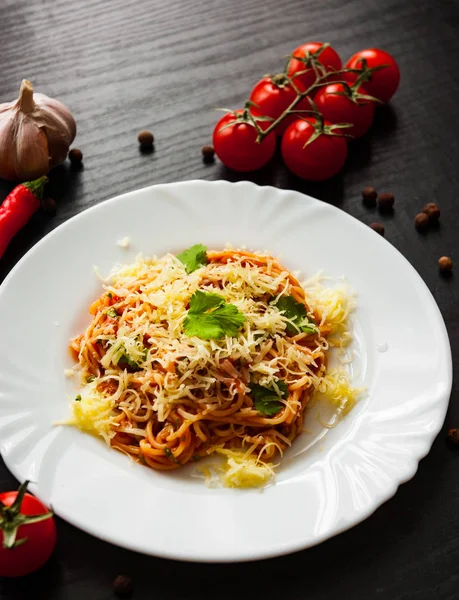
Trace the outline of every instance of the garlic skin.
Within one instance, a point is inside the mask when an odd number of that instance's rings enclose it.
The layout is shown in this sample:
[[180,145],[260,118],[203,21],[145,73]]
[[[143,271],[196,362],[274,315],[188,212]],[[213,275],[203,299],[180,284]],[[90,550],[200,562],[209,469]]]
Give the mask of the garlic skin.
[[64,104],[41,93],[34,93],[32,83],[23,79],[20,90],[19,97],[15,102],[0,104],[0,177],[8,180],[30,181],[48,173],[49,169],[65,160],[70,146],[76,134],[76,123],[70,111]]

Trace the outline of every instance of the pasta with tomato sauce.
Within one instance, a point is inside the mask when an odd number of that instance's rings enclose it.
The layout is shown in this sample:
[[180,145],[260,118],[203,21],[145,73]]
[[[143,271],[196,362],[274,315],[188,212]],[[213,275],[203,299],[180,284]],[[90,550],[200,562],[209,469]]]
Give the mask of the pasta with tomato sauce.
[[[82,384],[80,392],[73,402],[70,423],[101,437],[111,446],[153,469],[170,471],[213,454],[221,456],[228,462],[223,470],[225,486],[263,485],[272,478],[274,463],[303,431],[305,408],[316,391],[328,392],[339,412],[347,412],[356,400],[355,390],[335,372],[327,371],[329,348],[348,343],[347,318],[353,307],[351,297],[342,291],[324,288],[316,281],[309,296],[295,276],[267,253],[228,249],[213,252],[199,244],[177,255],[167,254],[161,258],[144,259],[140,255],[134,264],[116,267],[102,294],[89,308],[93,319],[86,330],[70,343],[79,366]],[[331,382],[340,380],[341,389]]]

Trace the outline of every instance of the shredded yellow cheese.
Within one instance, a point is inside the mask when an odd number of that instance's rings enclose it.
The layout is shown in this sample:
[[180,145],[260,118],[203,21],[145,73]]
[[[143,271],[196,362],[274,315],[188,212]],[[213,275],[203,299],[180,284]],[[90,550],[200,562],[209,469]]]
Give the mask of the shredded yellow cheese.
[[331,286],[324,285],[324,281],[331,281],[320,273],[315,276],[305,281],[303,285],[312,309],[317,311],[321,316],[321,325],[328,324],[331,328],[331,334],[336,336],[328,339],[330,345],[343,347],[343,337],[346,341],[346,345],[351,341],[351,337],[348,331],[348,319],[351,313],[355,310],[356,304],[355,295],[343,277],[338,283]]
[[330,370],[321,380],[317,388],[316,392],[324,395],[332,404],[336,406],[338,414],[346,415],[352,410],[359,398],[364,388],[353,387],[350,382],[349,375],[342,366],[338,368]]
[[[120,297],[129,295],[131,286],[144,280],[139,297],[139,309],[126,326],[121,317],[115,341],[110,340],[110,347],[101,362],[107,374],[113,377],[118,362],[123,354],[147,370],[153,361],[166,369],[171,361],[177,364],[177,374],[167,376],[153,391],[156,397],[154,408],[160,422],[166,419],[174,403],[186,398],[192,398],[195,391],[208,389],[213,384],[206,375],[196,375],[201,370],[210,368],[226,358],[233,360],[242,359],[251,363],[251,371],[259,376],[259,384],[268,387],[277,385],[279,369],[287,361],[297,369],[308,372],[316,357],[293,351],[283,337],[288,319],[274,306],[252,299],[265,294],[275,296],[278,288],[287,283],[287,276],[285,272],[275,277],[256,267],[237,263],[222,264],[213,268],[213,279],[223,284],[218,293],[242,312],[246,320],[245,327],[238,337],[225,337],[220,340],[202,340],[197,337],[189,337],[183,333],[183,324],[190,298],[197,289],[205,290],[200,269],[185,275],[183,264],[171,253],[159,259],[137,256],[135,264],[117,266],[113,271],[109,283],[104,288]],[[266,338],[280,333],[277,343],[278,358],[268,364],[260,360],[260,337]],[[141,341],[146,335],[154,347],[143,357]],[[193,374],[194,388],[182,383]],[[145,313],[143,306],[154,307],[154,315]],[[164,335],[163,323],[167,323],[167,335]],[[103,341],[109,338],[100,334],[99,339]],[[209,281],[209,289],[213,289],[213,281]]]
[[117,244],[120,248],[127,249],[130,247],[130,239],[129,237],[125,237],[119,240],[118,240]]
[[[308,375],[314,388],[335,406],[338,415],[345,415],[353,408],[362,390],[352,386],[344,366],[331,370],[324,376],[317,375],[312,367],[315,357],[295,350],[282,335],[276,337],[276,357],[269,361],[263,361],[264,344],[260,345],[260,336],[265,336],[267,349],[276,334],[284,334],[287,318],[274,306],[264,304],[261,311],[259,303],[253,299],[264,294],[275,295],[287,278],[284,272],[275,277],[255,267],[232,262],[214,267],[213,276],[221,285],[219,293],[242,312],[246,320],[239,337],[225,337],[219,340],[202,340],[197,337],[187,337],[183,332],[183,323],[190,298],[195,291],[203,288],[200,269],[188,274],[184,273],[184,266],[174,255],[168,254],[161,259],[138,256],[134,264],[117,266],[104,286],[107,292],[121,297],[130,295],[132,287],[143,281],[139,295],[139,310],[130,312],[130,323],[124,323],[121,315],[115,339],[101,333],[100,342],[110,340],[110,345],[100,362],[106,371],[100,380],[116,380],[118,387],[113,393],[98,393],[95,383],[85,383],[80,400],[72,403],[72,417],[67,423],[110,441],[117,427],[113,414],[114,405],[129,386],[127,371],[121,373],[116,364],[124,357],[146,370],[144,386],[148,389],[152,376],[157,384],[150,392],[155,395],[154,407],[159,421],[164,421],[175,403],[185,398],[194,399],[193,394],[208,390],[212,384],[205,370],[228,357],[234,360],[240,358],[248,362],[260,385],[276,389],[279,371],[291,369]],[[342,353],[352,339],[348,326],[348,319],[355,307],[355,297],[344,280],[333,286],[323,285],[324,278],[319,275],[303,283],[310,308],[322,317],[319,326],[328,326],[330,331],[324,344],[336,347]],[[216,448],[215,452],[223,456],[224,463],[204,471],[208,480],[216,471],[225,487],[263,487],[274,477],[274,465],[263,461],[249,452]],[[177,366],[176,372],[164,374],[154,369],[153,362],[159,363],[166,371],[170,361]],[[151,345],[147,352],[142,343],[146,335]],[[192,375],[193,385],[183,383]],[[155,307],[148,315],[144,307]],[[130,390],[133,402],[136,391]],[[167,322],[167,335],[164,327]]]
[[101,436],[107,443],[115,435],[116,429],[116,424],[112,415],[112,410],[114,406],[114,402],[108,398],[103,396],[94,390],[93,393],[86,393],[80,394],[81,400],[75,401],[71,404],[72,413],[72,417],[63,424],[77,426],[78,428],[91,434]]
[[204,475],[206,483],[210,488],[214,485],[216,478],[224,487],[233,488],[249,488],[264,487],[273,480],[275,474],[274,469],[276,465],[261,460],[255,455],[251,454],[251,451],[239,451],[221,448],[216,448],[215,453],[222,455],[223,460],[206,465],[196,467],[196,471]]

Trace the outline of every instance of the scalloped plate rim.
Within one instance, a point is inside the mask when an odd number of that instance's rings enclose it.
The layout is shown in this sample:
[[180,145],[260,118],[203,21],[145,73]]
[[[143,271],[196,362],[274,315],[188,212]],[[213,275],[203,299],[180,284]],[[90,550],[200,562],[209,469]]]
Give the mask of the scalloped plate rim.
[[[445,417],[452,385],[452,364],[450,343],[443,319],[433,296],[418,273],[405,257],[394,247],[381,239],[376,244],[385,243],[387,252],[391,253],[407,267],[411,275],[424,290],[435,312],[443,344],[443,350],[449,358],[446,370],[445,390],[441,397],[437,399],[437,412],[434,426],[424,434],[424,445],[406,461],[404,472],[373,500],[369,507],[361,511],[359,517],[336,526],[310,540],[303,540],[274,545],[261,551],[251,552],[237,551],[227,556],[217,556],[213,558],[210,554],[204,557],[193,556],[188,552],[162,550],[153,552],[139,543],[124,543],[120,537],[106,532],[101,534],[96,527],[84,526],[79,522],[78,517],[57,508],[56,514],[83,530],[104,540],[132,550],[164,557],[195,562],[227,562],[255,560],[283,555],[313,546],[349,529],[367,518],[381,505],[395,495],[399,486],[413,477],[418,469],[419,461],[428,454],[434,440],[441,428]],[[56,235],[66,228],[71,226],[85,215],[105,210],[112,203],[127,202],[131,198],[149,191],[208,186],[215,188],[219,186],[238,186],[258,194],[267,193],[282,196],[302,197],[311,205],[317,205],[326,211],[341,213],[347,221],[361,230],[368,229],[365,225],[350,215],[337,208],[305,195],[289,190],[282,190],[268,186],[258,186],[249,182],[230,183],[225,181],[190,180],[181,182],[154,185],[120,195],[103,201],[85,210],[62,223],[42,239],[25,254],[12,269],[0,286],[0,306],[2,301],[3,293],[21,270],[31,256]],[[24,480],[20,470],[8,460],[8,453],[4,458],[7,467],[20,480]],[[31,491],[36,490],[37,486],[31,484]],[[0,441],[0,449],[4,452]]]

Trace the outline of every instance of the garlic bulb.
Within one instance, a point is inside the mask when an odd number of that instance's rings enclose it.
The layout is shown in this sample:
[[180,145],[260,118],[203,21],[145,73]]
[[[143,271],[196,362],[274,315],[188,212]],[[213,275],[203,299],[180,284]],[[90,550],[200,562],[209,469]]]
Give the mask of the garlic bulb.
[[20,90],[19,98],[11,103],[0,104],[0,177],[12,180],[29,181],[48,173],[49,169],[65,160],[70,145],[76,134],[76,124],[70,111],[60,102],[40,93],[33,93],[33,85],[28,81],[23,79]]

